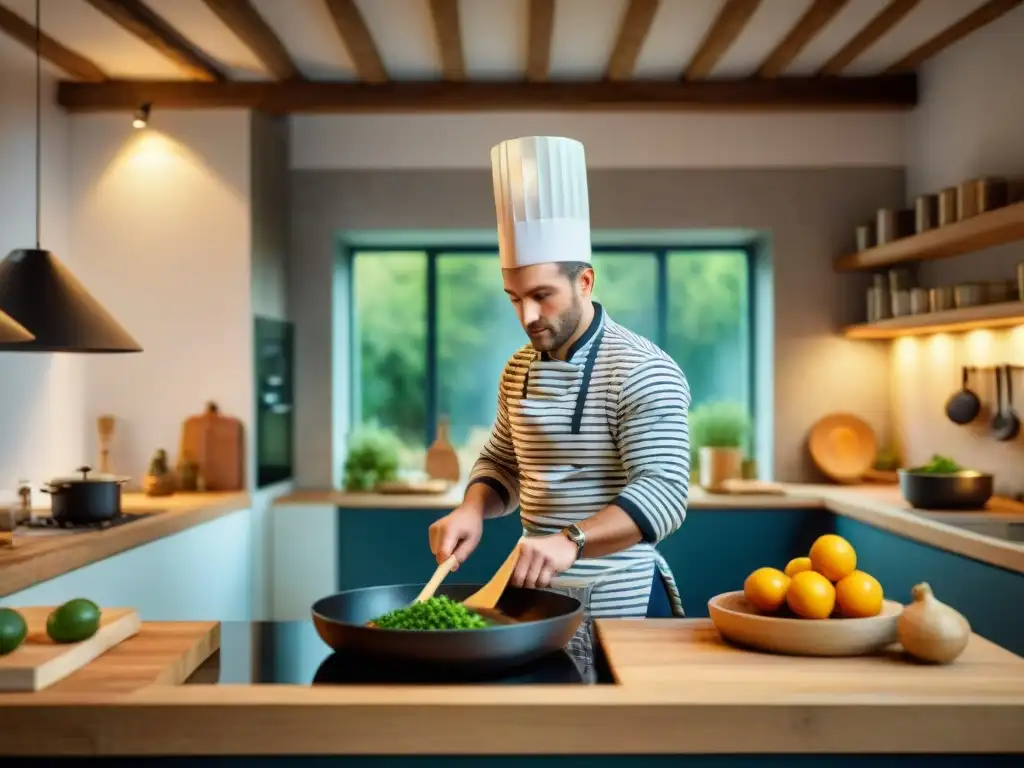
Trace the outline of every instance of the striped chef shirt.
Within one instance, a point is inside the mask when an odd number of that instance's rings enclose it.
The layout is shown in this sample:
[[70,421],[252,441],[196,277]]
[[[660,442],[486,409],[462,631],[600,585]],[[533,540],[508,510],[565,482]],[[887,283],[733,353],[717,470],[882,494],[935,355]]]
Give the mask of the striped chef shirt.
[[590,613],[600,617],[641,617],[646,614],[655,567],[664,578],[675,615],[683,616],[679,592],[668,565],[655,546],[682,525],[687,509],[690,457],[688,428],[689,386],[679,366],[655,344],[615,323],[596,302],[594,320],[580,339],[572,345],[565,361],[557,360],[527,344],[507,361],[500,380],[496,416],[490,436],[471,472],[468,484],[486,483],[501,497],[506,515],[519,508],[525,536],[554,534],[614,503],[630,515],[641,531],[642,541],[625,550],[603,557],[581,559],[552,583],[591,585]]

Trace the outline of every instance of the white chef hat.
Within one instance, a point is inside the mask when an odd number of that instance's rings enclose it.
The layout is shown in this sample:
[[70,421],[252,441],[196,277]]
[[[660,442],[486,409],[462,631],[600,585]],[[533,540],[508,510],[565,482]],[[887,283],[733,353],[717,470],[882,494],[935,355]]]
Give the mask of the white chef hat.
[[590,263],[591,255],[588,191],[584,148],[581,142],[569,138],[538,136],[506,140],[491,149],[491,159],[501,268],[513,268],[541,263],[575,261]]

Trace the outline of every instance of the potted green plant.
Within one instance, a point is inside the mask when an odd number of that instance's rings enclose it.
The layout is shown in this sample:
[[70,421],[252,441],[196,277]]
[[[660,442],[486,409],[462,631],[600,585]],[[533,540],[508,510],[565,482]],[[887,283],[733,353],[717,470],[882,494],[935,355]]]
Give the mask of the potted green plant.
[[392,433],[373,425],[366,425],[355,431],[350,438],[344,469],[344,486],[347,491],[371,491],[382,483],[397,479],[399,465],[400,443],[397,437]]
[[725,480],[742,477],[743,469],[744,450],[750,427],[750,416],[741,404],[729,401],[715,401],[700,405],[691,411],[689,422],[691,446],[693,451],[698,453],[699,479],[702,487],[710,491],[720,490]]

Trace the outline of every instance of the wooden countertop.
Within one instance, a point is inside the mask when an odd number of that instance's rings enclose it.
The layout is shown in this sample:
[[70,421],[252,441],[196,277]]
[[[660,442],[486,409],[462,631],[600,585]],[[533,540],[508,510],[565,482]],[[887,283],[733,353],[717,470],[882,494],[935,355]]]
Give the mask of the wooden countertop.
[[[5,725],[5,755],[199,755],[400,754],[987,753],[1024,751],[1024,660],[974,635],[961,658],[949,666],[924,666],[905,660],[896,649],[870,657],[843,659],[794,658],[744,651],[723,643],[707,619],[686,620],[598,620],[597,626],[618,684],[583,686],[429,686],[171,685],[217,648],[215,629],[208,624],[144,625],[142,633],[53,688],[30,694],[0,694],[0,721]],[[162,675],[153,671],[171,667],[179,672]]]
[[[897,486],[889,484],[870,484],[850,486],[803,484],[784,484],[783,494],[712,494],[697,486],[690,488],[690,510],[768,509],[817,508],[848,517],[908,538],[1010,570],[1024,574],[1024,543],[1004,540],[957,526],[966,522],[984,523],[1024,524],[1024,503],[1008,500],[992,500],[987,510],[975,512],[949,512],[912,509],[902,498]],[[462,500],[462,488],[457,488],[444,495],[398,495],[367,493],[356,494],[329,490],[300,490],[278,498],[274,506],[298,508],[308,505],[335,506],[344,509],[372,509],[451,510]]]
[[[464,493],[464,486],[456,486],[444,494],[409,494],[359,493],[327,489],[310,489],[298,490],[281,496],[274,501],[275,507],[330,506],[353,509],[451,510],[461,503]],[[712,494],[697,486],[690,488],[689,507],[694,509],[741,508],[793,508],[797,507],[824,508],[824,500],[808,495],[798,496],[787,494]]]
[[122,510],[126,512],[156,512],[153,516],[105,530],[71,533],[19,533],[20,529],[15,532],[15,546],[0,548],[0,596],[7,595],[132,548],[249,507],[252,499],[247,492],[231,493],[182,493],[167,497],[148,497],[141,493],[122,493]]

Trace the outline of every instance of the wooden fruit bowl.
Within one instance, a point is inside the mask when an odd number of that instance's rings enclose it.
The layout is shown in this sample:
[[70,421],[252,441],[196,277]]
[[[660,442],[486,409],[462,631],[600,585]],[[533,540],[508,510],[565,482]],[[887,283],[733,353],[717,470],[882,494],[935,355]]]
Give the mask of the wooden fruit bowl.
[[904,607],[899,603],[884,599],[881,613],[877,617],[855,619],[835,618],[823,620],[813,620],[761,614],[748,603],[741,590],[717,595],[709,601],[710,619],[723,638],[737,644],[769,652],[799,656],[858,656],[876,652],[897,641],[897,620]]

